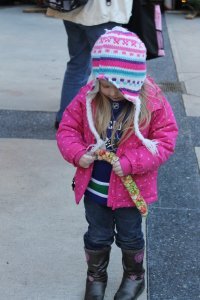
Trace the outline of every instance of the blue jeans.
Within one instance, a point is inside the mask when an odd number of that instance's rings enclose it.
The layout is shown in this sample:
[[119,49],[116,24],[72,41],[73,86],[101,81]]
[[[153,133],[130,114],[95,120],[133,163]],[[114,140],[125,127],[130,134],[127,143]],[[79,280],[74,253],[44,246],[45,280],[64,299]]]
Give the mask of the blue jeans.
[[121,208],[114,210],[106,206],[101,205],[85,197],[84,202],[86,219],[88,223],[88,229],[84,236],[84,243],[86,248],[93,250],[98,250],[111,245],[115,240],[117,246],[123,249],[130,250],[139,250],[144,248],[144,240],[141,226],[142,222],[142,218],[139,212],[136,207],[126,208]]
[[91,51],[96,41],[105,31],[105,29],[110,29],[119,24],[111,22],[93,26],[86,26],[67,21],[63,21],[66,31],[68,38],[68,47],[70,60],[67,64],[67,66],[64,77],[61,95],[60,108],[56,115],[56,119],[59,123],[62,119],[62,115],[65,109],[78,92],[80,88],[86,84],[90,75],[91,71]]

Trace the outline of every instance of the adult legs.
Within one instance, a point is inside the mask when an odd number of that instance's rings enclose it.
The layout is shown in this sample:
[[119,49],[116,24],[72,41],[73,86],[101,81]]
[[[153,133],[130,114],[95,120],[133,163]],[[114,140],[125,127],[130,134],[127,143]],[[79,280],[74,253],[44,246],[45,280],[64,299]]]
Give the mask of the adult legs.
[[91,72],[91,50],[93,46],[96,41],[105,31],[105,29],[110,29],[117,24],[113,22],[92,26],[85,26],[67,21],[64,21],[64,24],[68,38],[68,43],[69,55],[70,59],[67,66],[64,76],[61,95],[60,107],[57,113],[56,118],[57,123],[61,122],[62,115],[64,111],[67,106],[76,95],[81,87],[85,85],[87,82]]
[[89,45],[84,31],[80,25],[68,21],[64,21],[64,24],[68,38],[68,47],[70,60],[68,61],[66,70],[64,76],[61,94],[60,108],[56,116],[56,121],[59,122],[61,121],[62,115],[66,107],[76,95],[81,87],[86,84],[89,76],[91,67],[90,64],[90,45]]

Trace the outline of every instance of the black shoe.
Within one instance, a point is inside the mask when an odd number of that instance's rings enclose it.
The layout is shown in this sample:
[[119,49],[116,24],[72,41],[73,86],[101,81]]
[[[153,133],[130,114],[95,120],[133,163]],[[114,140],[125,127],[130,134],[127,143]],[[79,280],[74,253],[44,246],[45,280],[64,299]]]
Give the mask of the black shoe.
[[59,123],[61,122],[55,121],[54,126],[55,129],[57,130],[59,127]]

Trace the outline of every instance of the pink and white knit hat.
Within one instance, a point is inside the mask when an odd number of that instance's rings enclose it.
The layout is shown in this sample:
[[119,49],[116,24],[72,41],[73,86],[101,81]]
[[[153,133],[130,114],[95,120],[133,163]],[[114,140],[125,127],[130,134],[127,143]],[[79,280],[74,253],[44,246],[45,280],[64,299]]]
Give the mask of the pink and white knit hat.
[[111,30],[107,30],[97,41],[94,46],[92,52],[92,69],[95,79],[95,87],[89,95],[88,95],[86,104],[87,106],[87,115],[90,128],[94,135],[97,141],[95,149],[101,146],[103,142],[100,138],[93,124],[92,116],[91,103],[99,89],[99,83],[98,79],[105,79],[119,89],[119,90],[127,100],[133,102],[135,105],[134,125],[135,133],[149,151],[154,154],[157,152],[156,141],[150,140],[143,137],[139,129],[139,119],[141,104],[139,96],[142,86],[146,78],[146,48],[143,42],[139,39],[137,35],[121,27],[117,26]]

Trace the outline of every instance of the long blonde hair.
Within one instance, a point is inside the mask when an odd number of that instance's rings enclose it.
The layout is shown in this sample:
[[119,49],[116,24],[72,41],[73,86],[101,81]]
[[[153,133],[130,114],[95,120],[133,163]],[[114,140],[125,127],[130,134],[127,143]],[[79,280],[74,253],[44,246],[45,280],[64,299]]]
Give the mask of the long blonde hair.
[[[107,130],[109,123],[111,119],[111,108],[110,103],[108,98],[99,91],[94,100],[95,106],[94,119],[94,123],[97,131],[100,136],[105,139],[107,135]],[[121,130],[122,134],[118,142],[118,144],[125,141],[132,134],[134,130],[134,126],[133,124],[134,120],[135,104],[127,100],[123,109],[117,119],[114,125],[112,132],[111,139],[111,143],[113,143],[116,133],[116,132],[121,124]],[[147,100],[148,94],[147,96],[146,82],[142,88],[140,93],[141,107],[141,111],[139,121],[140,129],[147,127],[150,122],[151,118],[151,114],[147,107]]]

